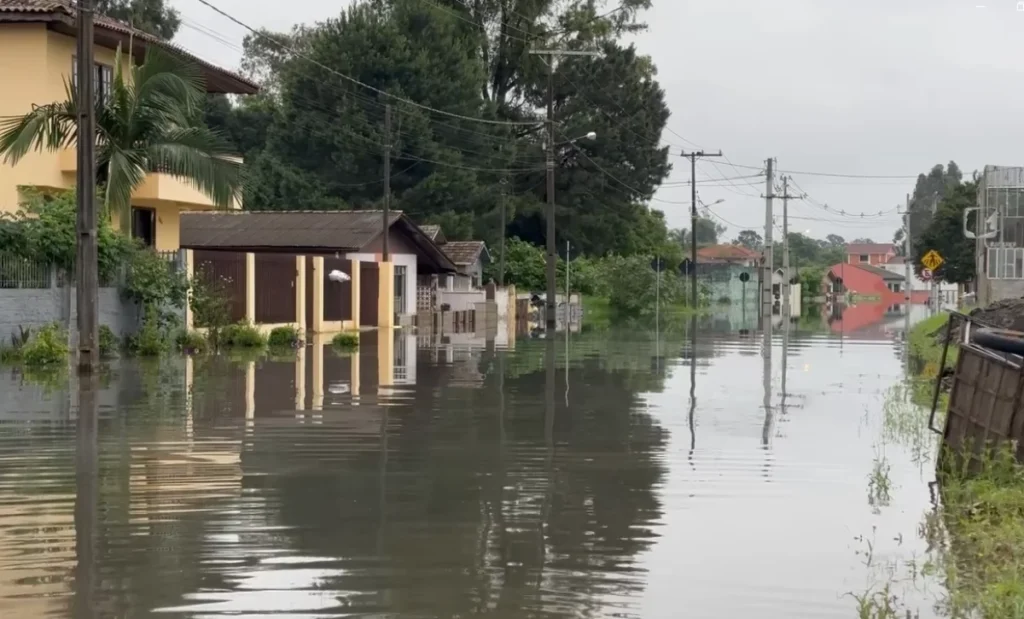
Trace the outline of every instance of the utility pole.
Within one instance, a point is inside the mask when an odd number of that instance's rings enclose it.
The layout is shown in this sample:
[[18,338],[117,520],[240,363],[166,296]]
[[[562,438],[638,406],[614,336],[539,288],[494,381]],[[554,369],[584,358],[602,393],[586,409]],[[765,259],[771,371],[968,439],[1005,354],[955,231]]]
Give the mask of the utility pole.
[[771,317],[772,313],[771,309],[773,304],[772,284],[773,264],[773,204],[774,178],[773,159],[769,158],[766,162],[766,193],[764,197],[766,201],[766,213],[764,243],[764,264],[762,272],[762,315]]
[[78,345],[78,371],[84,374],[92,373],[98,363],[98,268],[95,149],[96,145],[94,39],[93,0],[78,0],[77,7],[77,97],[79,101],[77,135],[77,213],[76,290]]
[[788,233],[788,202],[792,199],[799,198],[799,196],[792,196],[788,194],[788,176],[783,176],[783,194],[781,198],[783,201],[783,254],[782,258],[783,262],[783,266],[784,280],[781,285],[783,300],[783,313],[785,320],[789,321],[791,287],[790,282],[791,278],[790,267],[790,251]]
[[499,197],[500,203],[501,232],[499,266],[499,280],[498,285],[503,288],[505,284],[505,268],[507,216],[506,209],[507,194],[506,196],[508,180],[506,176],[500,183],[500,193]]
[[910,314],[910,310],[912,283],[912,261],[911,220],[910,195],[908,192],[905,199],[905,236],[904,240],[905,246],[904,250],[905,254],[905,274],[904,295],[905,303],[904,338],[909,342],[910,329],[911,323]]
[[688,153],[684,151],[680,155],[690,159],[691,165],[691,271],[691,304],[694,309],[698,304],[697,269],[697,225],[698,219],[696,181],[696,170],[695,166],[697,158],[706,157],[721,157],[723,152],[707,153],[703,151],[692,151]]
[[383,163],[384,183],[383,211],[382,254],[382,262],[390,262],[389,242],[390,196],[390,180],[391,172],[390,168],[391,148],[391,140],[392,136],[391,127],[391,104],[385,104],[384,135],[384,159]]
[[556,58],[564,55],[585,56],[598,56],[600,52],[560,50],[548,49],[550,50],[531,50],[529,54],[547,56],[548,74],[547,84],[546,145],[547,206],[546,219],[546,248],[547,252],[546,275],[546,328],[553,332],[556,327],[556,264],[557,255],[556,242],[555,208],[554,111],[554,95],[553,76]]

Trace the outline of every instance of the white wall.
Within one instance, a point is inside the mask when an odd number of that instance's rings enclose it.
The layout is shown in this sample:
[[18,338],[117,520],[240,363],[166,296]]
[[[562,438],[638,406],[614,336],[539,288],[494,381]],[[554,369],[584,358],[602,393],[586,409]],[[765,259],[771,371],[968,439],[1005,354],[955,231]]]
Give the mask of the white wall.
[[[911,291],[930,291],[932,288],[932,282],[923,280],[912,274]],[[938,286],[941,293],[951,293],[955,294],[958,288],[957,284],[948,282],[939,282]],[[905,266],[902,264],[887,264],[881,266],[886,270],[895,274],[905,275]]]
[[[416,313],[417,276],[417,258],[415,254],[402,254],[394,253],[390,256],[392,262],[397,266],[406,266],[405,299],[405,308],[395,308],[397,313],[401,315]],[[376,262],[377,258],[375,254],[357,253],[348,253],[344,258],[358,260],[362,262]]]
[[468,290],[466,291],[438,290],[438,302],[439,306],[446,303],[450,305],[450,311],[456,311],[475,310],[476,304],[486,300],[486,294],[484,290]]

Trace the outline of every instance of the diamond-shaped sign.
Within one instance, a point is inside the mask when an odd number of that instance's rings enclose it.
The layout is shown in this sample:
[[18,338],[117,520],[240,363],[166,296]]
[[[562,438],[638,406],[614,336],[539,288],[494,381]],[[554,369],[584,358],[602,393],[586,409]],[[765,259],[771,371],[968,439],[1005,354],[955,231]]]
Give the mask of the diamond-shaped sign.
[[944,260],[938,252],[934,250],[930,250],[921,258],[921,264],[927,269],[934,272],[937,268],[943,264]]

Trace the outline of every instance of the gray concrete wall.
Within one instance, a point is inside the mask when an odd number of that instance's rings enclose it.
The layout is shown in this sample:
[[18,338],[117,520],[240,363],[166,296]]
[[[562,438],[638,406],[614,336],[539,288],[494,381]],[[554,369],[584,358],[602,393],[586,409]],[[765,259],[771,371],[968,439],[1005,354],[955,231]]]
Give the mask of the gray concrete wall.
[[[52,287],[43,289],[0,289],[0,341],[8,342],[11,334],[18,331],[19,327],[30,328],[34,330],[54,322],[59,322],[74,325],[77,318],[75,303],[75,289]],[[140,322],[138,309],[134,303],[123,301],[117,288],[101,288],[99,292],[99,324],[108,326],[119,338],[136,332]]]

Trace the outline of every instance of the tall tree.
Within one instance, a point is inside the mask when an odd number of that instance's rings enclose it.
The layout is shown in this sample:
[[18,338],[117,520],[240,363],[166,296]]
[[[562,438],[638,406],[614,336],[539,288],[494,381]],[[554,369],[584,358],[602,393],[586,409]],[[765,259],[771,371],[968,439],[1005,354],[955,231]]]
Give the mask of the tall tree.
[[[210,197],[217,205],[227,207],[240,190],[240,165],[226,156],[232,152],[221,134],[209,129],[203,122],[202,114],[205,92],[198,67],[156,47],[149,47],[144,64],[130,67],[130,76],[123,75],[121,60],[117,59],[109,98],[96,103],[97,133],[97,167],[101,182],[105,187],[107,208],[121,217],[122,230],[128,230],[131,194],[151,171],[165,172],[185,179]],[[77,122],[80,102],[70,81],[65,81],[66,100],[38,106],[23,115],[0,119],[0,150],[5,162],[14,165],[31,150],[52,151],[73,147],[77,142]]]
[[131,25],[136,28],[157,36],[165,40],[171,40],[180,26],[181,21],[178,11],[168,6],[167,0],[96,0],[95,9],[100,13]]
[[976,204],[977,183],[972,181],[952,187],[940,201],[935,214],[930,223],[920,234],[913,238],[913,267],[918,276],[922,270],[921,260],[925,253],[935,249],[945,260],[934,273],[935,277],[943,281],[961,284],[972,281],[975,276],[975,243],[963,236],[963,212]]
[[737,237],[733,242],[734,244],[742,246],[755,251],[761,251],[764,245],[762,236],[754,230],[743,230],[738,233]]
[[826,236],[825,240],[828,246],[833,248],[838,247],[845,247],[846,243],[845,239],[842,236],[834,234],[830,234]]

